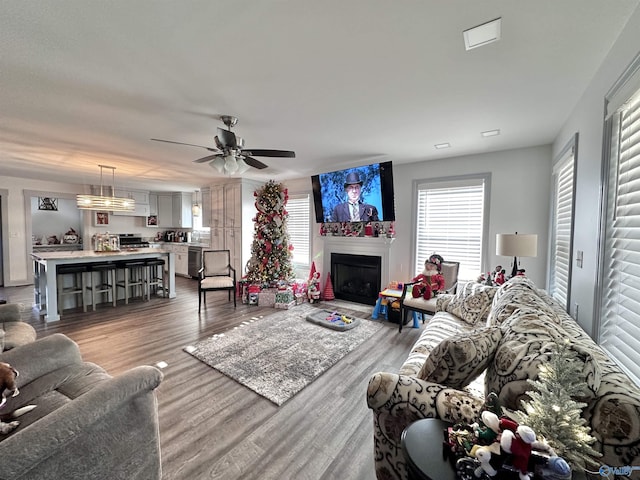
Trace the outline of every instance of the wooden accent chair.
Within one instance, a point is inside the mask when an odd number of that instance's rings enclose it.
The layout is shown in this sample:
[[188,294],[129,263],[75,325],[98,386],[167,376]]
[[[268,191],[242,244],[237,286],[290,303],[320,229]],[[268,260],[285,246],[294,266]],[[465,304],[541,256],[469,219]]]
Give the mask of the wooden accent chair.
[[[422,321],[424,325],[424,314],[431,314],[435,313],[436,307],[436,296],[426,301],[421,297],[417,298],[413,298],[412,293],[412,287],[417,282],[409,282],[404,284],[403,289],[402,296],[400,300],[401,308],[400,307],[401,318],[399,328],[400,333],[403,325],[407,320],[408,312],[413,311],[423,314]],[[445,289],[444,293],[452,294],[456,292],[458,280],[459,262],[443,261],[441,267],[441,273],[444,277],[445,281]]]
[[199,271],[199,284],[198,288],[199,298],[199,312],[200,314],[203,297],[206,304],[206,291],[228,290],[229,301],[233,295],[234,309],[236,306],[236,272],[230,263],[230,250],[203,250],[202,255],[202,266]]

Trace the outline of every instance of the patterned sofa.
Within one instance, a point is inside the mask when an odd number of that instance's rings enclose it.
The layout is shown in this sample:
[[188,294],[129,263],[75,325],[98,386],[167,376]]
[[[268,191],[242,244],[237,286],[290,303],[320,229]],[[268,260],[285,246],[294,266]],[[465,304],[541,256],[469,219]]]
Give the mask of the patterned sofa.
[[594,448],[602,453],[599,464],[613,466],[640,465],[640,388],[618,367],[550,296],[525,277],[516,277],[498,288],[472,283],[465,284],[455,295],[442,295],[438,300],[437,311],[429,322],[398,373],[380,372],[374,374],[368,383],[367,402],[373,413],[376,474],[378,479],[406,479],[407,473],[400,443],[401,433],[410,423],[423,418],[439,418],[452,422],[461,421],[471,423],[478,418],[486,393],[496,392],[504,407],[518,409],[526,392],[533,389],[526,379],[537,377],[539,365],[547,361],[559,342],[568,340],[584,363],[583,374],[589,395],[578,400],[588,403],[582,413],[597,441]]

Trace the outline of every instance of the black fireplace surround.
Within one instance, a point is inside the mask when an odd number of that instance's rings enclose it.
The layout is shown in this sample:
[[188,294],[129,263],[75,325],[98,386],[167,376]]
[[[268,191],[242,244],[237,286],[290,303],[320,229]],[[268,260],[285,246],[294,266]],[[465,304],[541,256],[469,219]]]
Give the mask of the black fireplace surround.
[[360,255],[336,253],[331,253],[331,275],[335,298],[370,305],[375,305],[381,288],[381,257],[377,256]]

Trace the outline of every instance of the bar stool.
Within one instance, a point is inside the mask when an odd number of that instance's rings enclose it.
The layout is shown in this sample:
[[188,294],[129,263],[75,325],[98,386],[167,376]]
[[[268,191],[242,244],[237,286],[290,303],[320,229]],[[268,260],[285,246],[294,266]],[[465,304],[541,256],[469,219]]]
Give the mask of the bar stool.
[[150,300],[152,287],[154,287],[154,293],[156,293],[159,286],[161,290],[163,299],[165,296],[165,290],[164,271],[165,261],[159,257],[154,259],[148,259],[145,263],[147,267],[147,300]]
[[139,286],[141,293],[140,295],[144,301],[144,293],[146,282],[146,278],[147,268],[144,260],[132,260],[130,261],[121,261],[116,263],[117,268],[123,270],[124,272],[123,280],[116,282],[117,287],[120,287],[124,289],[125,297],[125,304],[128,304],[130,296],[129,297],[130,290],[132,294],[131,297],[134,297],[133,292]]
[[[57,278],[58,314],[61,314],[64,309],[63,304],[64,297],[69,296],[80,297],[81,304],[84,312],[87,311],[85,302],[84,301],[84,294],[86,285],[85,280],[85,273],[88,271],[86,265],[58,265],[56,272]],[[72,286],[65,287],[65,279],[69,278],[70,275],[72,279]]]
[[[116,285],[116,263],[95,263],[88,265],[88,270],[90,283],[86,288],[92,292],[91,296],[92,300],[93,311],[96,311],[97,298],[99,294],[107,294],[107,301],[110,293],[111,296],[112,306],[116,307],[117,298]],[[98,275],[94,275],[96,272]]]

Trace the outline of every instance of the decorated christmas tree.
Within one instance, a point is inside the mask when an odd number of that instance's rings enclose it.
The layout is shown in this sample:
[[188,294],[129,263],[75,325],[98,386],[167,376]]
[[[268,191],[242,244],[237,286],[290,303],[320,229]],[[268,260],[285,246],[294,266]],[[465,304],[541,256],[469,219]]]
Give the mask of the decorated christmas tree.
[[531,427],[539,437],[543,437],[559,456],[564,458],[574,469],[583,470],[587,464],[596,465],[595,458],[601,455],[590,446],[596,441],[590,434],[590,428],[580,414],[587,403],[575,401],[574,398],[584,396],[586,388],[582,371],[583,362],[579,361],[577,352],[571,349],[568,342],[559,345],[548,363],[540,366],[538,380],[528,380],[537,390],[526,392],[530,399],[522,402],[524,411],[515,412],[516,419],[522,424]]
[[252,255],[247,266],[247,281],[264,286],[280,281],[289,281],[293,276],[293,269],[291,261],[292,256],[287,227],[288,214],[285,207],[288,200],[288,191],[283,185],[271,180],[254,192],[257,213],[254,219],[255,231],[251,251]]

